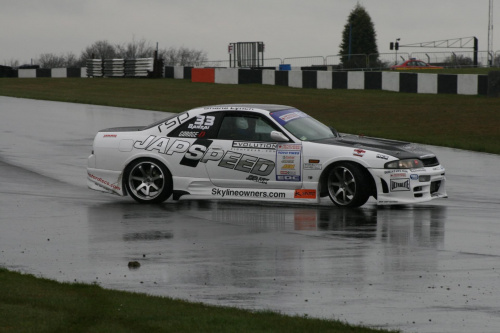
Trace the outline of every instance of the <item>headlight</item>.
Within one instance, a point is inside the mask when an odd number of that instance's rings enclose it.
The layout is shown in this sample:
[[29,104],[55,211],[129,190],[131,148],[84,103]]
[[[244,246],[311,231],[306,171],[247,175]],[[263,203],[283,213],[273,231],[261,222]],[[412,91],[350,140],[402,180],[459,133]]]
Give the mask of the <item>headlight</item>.
[[421,160],[417,159],[405,159],[403,160],[399,160],[386,163],[384,166],[387,169],[411,169],[420,168],[424,167],[424,166]]

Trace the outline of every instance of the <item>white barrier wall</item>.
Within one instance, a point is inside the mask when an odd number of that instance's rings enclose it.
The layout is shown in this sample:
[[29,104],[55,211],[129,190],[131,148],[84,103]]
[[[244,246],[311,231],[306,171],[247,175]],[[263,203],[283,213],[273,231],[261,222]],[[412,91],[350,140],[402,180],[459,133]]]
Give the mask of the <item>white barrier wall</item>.
[[54,78],[66,78],[67,76],[67,69],[65,68],[55,68],[51,69],[51,77]]
[[275,71],[273,70],[263,70],[262,73],[262,84],[271,85],[275,85]]
[[302,88],[303,84],[302,79],[302,71],[298,71],[292,70],[293,71],[289,71],[289,78],[288,76],[289,84],[287,84],[291,87],[298,88]]
[[399,92],[400,87],[399,86],[400,82],[399,81],[399,73],[397,72],[382,72],[382,90],[390,91]]
[[478,76],[473,74],[459,74],[457,78],[457,94],[470,95],[477,95],[478,93]]
[[216,68],[215,71],[215,83],[224,84],[238,84],[238,69],[226,68]]
[[36,78],[36,69],[19,69],[18,72],[18,77],[21,78]]
[[177,79],[184,79],[184,66],[175,66],[174,69],[174,78]]
[[364,72],[348,72],[347,88],[350,89],[364,89]]
[[333,82],[332,79],[332,72],[330,71],[318,71],[317,74],[317,88],[320,89],[332,89]]
[[437,90],[438,85],[437,78],[438,78],[437,74],[433,74],[419,73],[418,76],[418,81],[417,92],[420,93],[437,94]]

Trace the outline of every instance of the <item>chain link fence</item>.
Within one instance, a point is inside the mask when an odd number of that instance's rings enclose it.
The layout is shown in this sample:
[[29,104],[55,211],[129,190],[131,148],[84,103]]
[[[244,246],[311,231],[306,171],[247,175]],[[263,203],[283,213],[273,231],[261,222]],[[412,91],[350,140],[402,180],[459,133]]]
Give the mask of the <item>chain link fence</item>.
[[[285,64],[295,67],[331,66],[331,70],[363,70],[361,71],[387,70],[392,66],[413,58],[424,61],[429,64],[451,68],[474,67],[474,51],[448,51],[446,52],[415,52],[411,53],[405,52],[380,53],[367,55],[363,54],[340,55],[316,56],[302,57],[274,58],[264,59],[264,67],[278,67]],[[500,51],[492,52],[488,55],[488,51],[479,51],[477,54],[477,67],[500,67]],[[200,63],[197,67],[217,67],[228,68],[230,64],[228,60],[219,60],[215,61],[205,61]]]

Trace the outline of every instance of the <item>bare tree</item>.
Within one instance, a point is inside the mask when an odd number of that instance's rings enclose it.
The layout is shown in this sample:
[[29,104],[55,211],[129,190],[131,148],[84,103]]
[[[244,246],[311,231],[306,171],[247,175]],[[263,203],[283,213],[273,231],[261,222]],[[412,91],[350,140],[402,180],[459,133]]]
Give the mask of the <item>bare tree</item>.
[[6,66],[10,67],[15,68],[19,67],[20,64],[18,60],[11,59],[7,61],[4,61],[4,66]]
[[148,58],[153,57],[155,49],[151,44],[144,39],[138,41],[132,40],[134,41],[128,43],[116,46],[117,52],[117,56],[121,58],[127,59]]
[[462,67],[462,66],[466,67],[473,66],[474,63],[472,58],[466,56],[462,54],[457,55],[453,54],[453,55],[448,57],[444,59],[444,63],[449,64],[453,66]]
[[118,53],[116,47],[110,43],[106,40],[98,41],[87,47],[82,52],[80,59],[85,61],[88,59],[96,58],[101,59],[111,59],[116,58]]
[[205,51],[198,50],[181,47],[179,49],[175,49],[171,47],[167,50],[159,50],[159,57],[164,59],[165,65],[170,66],[195,66],[200,65],[208,59]]
[[36,61],[41,68],[62,68],[81,67],[81,63],[73,53],[68,53],[65,55],[58,55],[51,53],[43,53]]
[[60,68],[65,66],[66,62],[65,58],[63,56],[59,56],[52,53],[45,53],[40,55],[40,56],[36,61],[41,68]]

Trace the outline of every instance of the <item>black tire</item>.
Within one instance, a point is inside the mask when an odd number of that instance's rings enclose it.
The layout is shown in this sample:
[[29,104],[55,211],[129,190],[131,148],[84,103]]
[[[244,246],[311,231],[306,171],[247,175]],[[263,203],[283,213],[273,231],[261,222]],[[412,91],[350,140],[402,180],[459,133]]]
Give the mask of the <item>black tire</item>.
[[135,200],[140,203],[161,203],[170,197],[173,189],[172,178],[171,174],[163,164],[157,161],[150,159],[141,159],[135,161],[128,166],[125,171],[125,184],[129,195]]
[[361,166],[348,162],[344,162],[335,165],[330,169],[327,180],[327,187],[330,198],[335,205],[342,207],[359,207],[365,204],[370,195],[370,181],[369,177]]

